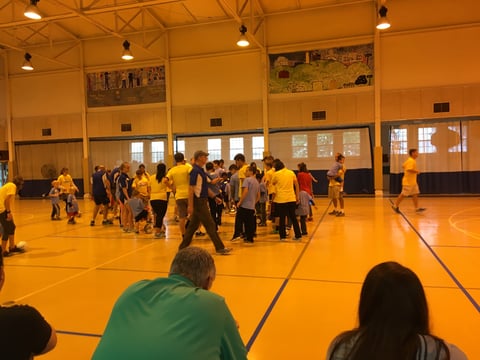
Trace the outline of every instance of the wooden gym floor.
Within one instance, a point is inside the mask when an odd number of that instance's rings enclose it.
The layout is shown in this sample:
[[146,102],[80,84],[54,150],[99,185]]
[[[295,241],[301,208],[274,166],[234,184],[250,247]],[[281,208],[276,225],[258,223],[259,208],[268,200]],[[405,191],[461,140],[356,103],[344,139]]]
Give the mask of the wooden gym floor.
[[[343,330],[352,328],[356,323],[356,310],[361,284],[368,270],[380,261],[395,260],[414,270],[424,284],[430,307],[432,328],[434,333],[460,346],[471,360],[480,359],[479,335],[480,331],[480,200],[476,197],[422,197],[419,203],[428,209],[423,215],[415,214],[410,198],[403,201],[401,215],[393,212],[388,198],[350,198],[346,197],[346,217],[339,218],[326,214],[330,209],[327,198],[318,198],[313,222],[308,223],[308,235],[299,243],[291,240],[280,242],[269,226],[258,229],[258,237],[254,246],[246,246],[241,243],[230,243],[234,217],[224,215],[220,234],[226,245],[235,248],[230,256],[215,256],[217,277],[212,290],[224,296],[240,326],[241,335],[249,350],[249,360],[280,359],[323,359],[330,339]],[[173,202],[169,205],[167,239],[153,239],[152,235],[125,233],[117,226],[90,226],[92,204],[91,200],[80,200],[83,215],[75,225],[67,225],[66,221],[49,221],[50,203],[46,200],[16,200],[14,215],[17,226],[16,241],[27,241],[28,252],[5,259],[6,283],[0,295],[0,303],[27,303],[36,307],[58,331],[58,346],[41,359],[89,359],[99,340],[115,300],[128,285],[138,280],[166,275],[179,243],[179,229],[173,220]],[[192,245],[204,247],[213,252],[213,246],[208,237],[196,237]]]

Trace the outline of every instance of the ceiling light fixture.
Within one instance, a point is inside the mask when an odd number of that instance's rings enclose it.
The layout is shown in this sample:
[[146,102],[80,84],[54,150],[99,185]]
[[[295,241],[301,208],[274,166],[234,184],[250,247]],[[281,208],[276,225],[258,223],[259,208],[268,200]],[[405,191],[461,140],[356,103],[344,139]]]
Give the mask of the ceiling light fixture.
[[376,28],[380,30],[384,30],[390,28],[391,25],[389,21],[388,22],[387,13],[388,9],[383,5],[382,5],[379,10],[378,13],[378,20]]
[[123,43],[123,47],[124,49],[122,55],[122,59],[128,61],[133,59],[134,57],[131,52],[130,49],[130,44],[128,40],[125,40]]
[[34,69],[30,60],[31,60],[32,57],[27,51],[24,56],[24,61],[22,67],[20,67],[24,70],[29,71],[35,70]]
[[247,28],[243,23],[239,29],[239,30],[241,34],[237,42],[237,45],[240,47],[246,47],[250,45],[250,44],[246,36]]
[[24,15],[25,16],[28,18],[32,19],[37,20],[41,19],[42,17],[36,5],[40,0],[30,0],[30,5],[29,5],[25,8]]

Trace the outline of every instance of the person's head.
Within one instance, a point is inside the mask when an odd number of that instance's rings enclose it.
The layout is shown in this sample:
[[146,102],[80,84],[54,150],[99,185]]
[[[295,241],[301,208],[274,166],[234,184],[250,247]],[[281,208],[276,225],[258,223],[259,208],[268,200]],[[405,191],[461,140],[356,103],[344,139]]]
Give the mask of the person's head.
[[235,155],[234,160],[238,168],[242,167],[245,163],[245,158],[244,154],[240,153],[239,153]]
[[256,174],[256,168],[250,165],[246,167],[246,176],[249,177],[250,177]]
[[415,159],[418,157],[418,149],[414,148],[410,149],[409,150],[409,156]]
[[142,173],[142,174],[146,172],[146,169],[144,164],[140,164],[138,168],[138,171],[139,169]]
[[141,179],[144,173],[141,169],[137,169],[136,172],[136,177],[139,179]]
[[123,162],[120,166],[120,172],[124,173],[128,173],[130,170],[130,164],[127,162]]
[[216,275],[216,270],[213,258],[206,250],[198,247],[190,246],[179,251],[176,255],[172,262],[169,273],[170,275],[175,274],[183,276],[191,280],[195,286],[207,290],[211,288]]
[[236,165],[235,164],[231,164],[228,169],[229,169],[230,173],[233,174],[238,171],[238,169]]
[[345,158],[341,153],[337,153],[335,156],[335,161],[339,162],[343,162]]
[[63,175],[67,175],[69,173],[69,169],[65,167],[61,169],[61,174]]
[[261,182],[263,178],[263,175],[262,174],[257,172],[255,176],[259,183],[260,182]]
[[194,156],[193,158],[195,163],[201,167],[205,165],[207,161],[207,157],[210,155],[206,152],[201,150],[197,150],[194,154]]
[[156,178],[159,183],[166,175],[166,165],[163,163],[161,162],[157,164],[156,171]]
[[303,162],[302,162],[297,165],[298,167],[299,172],[308,172],[307,167],[307,165]]
[[405,334],[429,334],[429,322],[428,307],[423,287],[417,275],[411,270],[395,262],[390,261],[378,264],[371,269],[367,275],[364,281],[361,292],[358,312],[360,329],[374,327],[388,331],[393,331]]
[[214,163],[212,162],[207,162],[205,165],[205,169],[210,172],[214,170]]
[[22,189],[24,182],[24,180],[22,176],[18,175],[14,177],[12,181],[16,186],[17,187],[17,191]]
[[220,166],[220,160],[213,160],[213,162],[212,162],[215,169],[218,169]]
[[57,180],[53,180],[51,183],[52,187],[57,188],[59,186],[59,182]]
[[74,195],[78,190],[76,186],[71,186],[69,190],[70,194]]
[[184,162],[184,154],[178,152],[174,154],[174,159],[176,164],[180,164]]
[[283,162],[279,159],[274,159],[272,165],[276,172],[277,171],[278,171],[284,168],[285,166]]
[[140,193],[137,189],[133,189],[132,192],[132,197],[138,198],[139,196],[140,198]]

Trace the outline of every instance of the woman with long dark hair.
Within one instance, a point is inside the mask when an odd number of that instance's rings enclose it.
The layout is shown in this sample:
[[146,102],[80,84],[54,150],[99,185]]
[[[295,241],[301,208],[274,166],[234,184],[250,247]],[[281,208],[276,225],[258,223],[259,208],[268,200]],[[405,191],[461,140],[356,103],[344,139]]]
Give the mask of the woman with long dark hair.
[[342,333],[334,339],[328,350],[327,359],[332,360],[454,360],[467,360],[465,354],[455,346],[431,334],[429,327],[429,318],[428,307],[423,287],[417,275],[411,270],[395,262],[384,262],[373,267],[367,275],[362,287],[358,311],[359,323],[358,328]]
[[154,237],[159,238],[165,235],[165,231],[163,229],[163,220],[167,210],[168,204],[167,192],[168,190],[168,179],[166,176],[166,165],[163,163],[157,163],[157,169],[156,174],[150,177],[150,202],[152,209],[155,214]]

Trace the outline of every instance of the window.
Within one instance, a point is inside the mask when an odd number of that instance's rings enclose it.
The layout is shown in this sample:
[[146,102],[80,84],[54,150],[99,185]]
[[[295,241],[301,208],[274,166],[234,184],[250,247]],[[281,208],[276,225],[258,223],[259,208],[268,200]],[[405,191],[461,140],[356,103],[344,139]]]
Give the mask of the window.
[[308,138],[306,134],[302,135],[292,135],[292,158],[297,159],[303,159],[308,157]]
[[241,153],[243,154],[244,152],[244,141],[243,137],[239,137],[241,138],[231,138],[229,139],[230,143],[230,160],[233,160],[236,154]]
[[316,136],[317,138],[316,142],[317,148],[317,157],[320,158],[331,158],[333,155],[333,134],[331,133],[320,133]]
[[343,134],[343,155],[348,157],[355,156],[360,156],[360,132],[358,131],[345,131]]
[[448,152],[454,153],[457,152],[467,152],[467,126],[463,125],[464,126],[448,126],[449,131],[452,131],[458,134],[459,141],[454,145],[449,144],[449,147]]
[[175,140],[173,143],[174,154],[175,153],[182,153],[186,158],[185,149],[185,140]]
[[164,142],[162,141],[152,141],[151,144],[151,155],[152,163],[154,163],[163,162],[165,159]]
[[393,154],[407,154],[408,143],[407,138],[407,129],[391,129],[390,142],[391,140],[391,149],[390,153]]
[[255,160],[259,160],[263,159],[264,147],[264,137],[262,136],[252,136],[252,159]]
[[208,139],[207,142],[208,151],[209,155],[209,161],[212,161],[217,159],[221,159],[221,139]]
[[143,153],[143,142],[132,142],[131,145],[130,156],[131,154],[131,160],[132,162],[137,161],[135,162],[143,163],[144,154]]
[[422,128],[418,128],[418,149],[419,153],[434,153],[436,152],[436,148],[431,142],[431,138],[433,134],[437,131],[437,129],[433,127],[426,127]]

